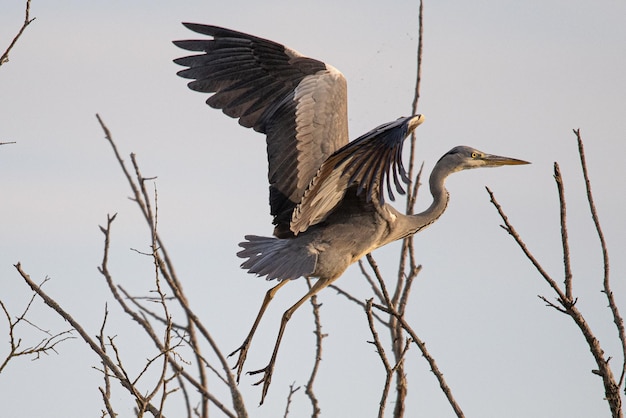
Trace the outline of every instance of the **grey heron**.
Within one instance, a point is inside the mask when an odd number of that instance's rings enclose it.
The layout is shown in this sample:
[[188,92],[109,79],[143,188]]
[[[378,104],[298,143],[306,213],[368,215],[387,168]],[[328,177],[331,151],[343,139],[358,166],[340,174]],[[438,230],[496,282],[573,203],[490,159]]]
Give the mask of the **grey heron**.
[[410,182],[402,162],[403,140],[425,119],[421,114],[405,117],[381,125],[353,141],[348,143],[347,96],[346,80],[340,71],[325,63],[305,56],[278,43],[221,27],[189,23],[183,23],[189,30],[212,37],[210,39],[174,41],[175,45],[198,54],[179,58],[174,62],[188,68],[179,71],[178,76],[193,80],[187,84],[192,90],[212,94],[205,103],[238,120],[241,125],[266,135],[267,146],[270,212],[273,217],[274,237],[248,235],[240,245],[242,249],[237,255],[245,260],[241,266],[250,272],[279,283],[267,291],[251,330],[240,347],[230,355],[239,354],[235,367],[239,380],[254,333],[268,305],[278,290],[290,281],[304,276],[318,279],[305,295],[284,312],[272,355],[267,366],[248,374],[264,374],[256,384],[263,383],[261,405],[267,393],[282,336],[292,314],[311,297],[338,279],[349,266],[368,253],[391,242],[413,235],[437,220],[447,207],[449,196],[444,184],[447,177],[454,172],[472,168],[527,164],[522,160],[488,154],[466,146],[457,146],[441,157],[433,169],[429,181],[433,202],[423,213],[406,215],[385,202],[384,194],[394,201],[393,186],[400,194],[405,193],[401,184]]

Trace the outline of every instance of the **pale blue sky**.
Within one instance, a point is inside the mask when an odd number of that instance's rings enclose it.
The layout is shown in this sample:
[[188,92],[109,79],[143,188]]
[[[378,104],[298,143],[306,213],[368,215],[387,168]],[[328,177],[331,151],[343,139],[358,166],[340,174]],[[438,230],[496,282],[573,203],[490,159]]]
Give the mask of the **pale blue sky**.
[[[238,269],[237,244],[245,234],[269,234],[264,138],[203,104],[206,97],[188,90],[171,60],[186,54],[170,42],[196,36],[180,25],[181,20],[220,25],[271,39],[338,67],[348,79],[351,138],[410,112],[415,77],[418,6],[416,2],[330,1],[129,2],[33,1],[31,13],[36,18],[0,71],[0,140],[18,143],[0,147],[0,297],[16,315],[30,295],[12,265],[19,261],[35,280],[51,277],[45,289],[86,325],[92,335],[97,333],[108,296],[96,267],[101,261],[102,237],[98,229],[109,213],[119,213],[113,228],[111,271],[130,291],[143,292],[151,288],[151,262],[129,248],[148,249],[149,237],[139,213],[127,198],[129,191],[94,116],[98,112],[109,126],[123,155],[136,152],[145,176],[158,176],[160,230],[195,309],[228,353],[241,344],[269,284]],[[589,371],[596,367],[572,321],[543,306],[537,295],[553,296],[505,232],[483,186],[490,186],[533,251],[555,277],[562,275],[557,199],[552,174],[553,161],[559,161],[566,182],[575,286],[580,306],[615,365],[621,360],[612,323],[601,290],[600,254],[584,198],[572,127],[582,129],[598,209],[610,249],[613,284],[621,309],[626,312],[625,210],[626,96],[626,4],[616,1],[532,1],[425,2],[424,61],[420,110],[428,119],[418,130],[418,162],[424,161],[428,173],[442,153],[459,144],[531,161],[530,166],[474,171],[453,176],[447,184],[452,197],[447,213],[435,224],[415,238],[416,253],[424,268],[414,286],[407,318],[433,354],[467,417],[575,417],[608,416],[600,379]],[[323,360],[316,389],[324,417],[375,416],[384,375],[362,311],[327,289],[320,296],[325,338]],[[85,417],[99,415],[101,377],[92,367],[99,363],[80,340],[60,345],[59,353],[36,361],[18,360],[0,375],[0,407],[3,416]],[[314,347],[310,309],[305,306],[290,321],[265,406],[258,408],[259,390],[247,376],[240,383],[252,416],[274,417],[282,413],[289,383],[305,384]],[[407,416],[447,417],[454,415],[417,348],[410,349],[407,365],[410,396]],[[263,367],[269,356],[282,311],[305,292],[303,280],[280,291],[250,350],[247,367]],[[113,308],[108,327],[129,354],[147,357],[135,343],[136,328]],[[13,0],[0,11],[0,50],[7,46],[23,20],[23,2]],[[370,293],[353,266],[337,284],[365,300]],[[30,318],[44,329],[59,330],[67,327],[39,303]],[[397,244],[374,253],[389,278],[396,273]],[[309,416],[309,404],[301,391],[292,404],[292,416]],[[120,415],[132,416],[132,407],[120,393]],[[430,200],[424,188],[417,206],[426,207]]]

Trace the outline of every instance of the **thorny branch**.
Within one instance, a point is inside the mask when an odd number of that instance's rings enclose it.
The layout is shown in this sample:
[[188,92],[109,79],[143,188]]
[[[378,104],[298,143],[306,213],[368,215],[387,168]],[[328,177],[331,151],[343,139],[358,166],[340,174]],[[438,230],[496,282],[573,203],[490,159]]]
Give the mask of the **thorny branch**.
[[605,398],[609,405],[613,418],[619,418],[623,417],[620,388],[623,383],[624,373],[626,366],[626,346],[623,321],[616,304],[610,287],[609,274],[609,263],[608,252],[591,192],[591,185],[589,179],[582,140],[579,130],[574,130],[578,143],[579,153],[587,194],[587,199],[599,239],[603,256],[603,291],[607,296],[609,304],[622,346],[623,361],[620,379],[616,381],[609,363],[610,357],[606,358],[599,341],[595,336],[590,326],[576,305],[576,298],[573,294],[572,285],[573,276],[570,265],[570,257],[566,218],[566,210],[563,180],[558,164],[555,163],[554,175],[559,195],[559,206],[561,217],[561,235],[565,270],[564,291],[559,285],[545,270],[531,252],[510,222],[491,190],[486,188],[492,203],[498,212],[504,223],[503,227],[512,237],[535,268],[557,295],[557,303],[552,302],[543,296],[539,296],[547,305],[570,317],[581,331],[587,343],[598,368],[592,372],[602,378],[605,394]]

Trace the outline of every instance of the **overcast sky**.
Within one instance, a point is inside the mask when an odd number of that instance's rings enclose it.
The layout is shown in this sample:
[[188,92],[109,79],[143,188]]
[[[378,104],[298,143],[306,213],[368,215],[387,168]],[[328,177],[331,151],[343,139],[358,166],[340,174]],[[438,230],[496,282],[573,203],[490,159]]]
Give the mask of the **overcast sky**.
[[[205,96],[189,90],[172,60],[186,54],[170,41],[197,37],[179,23],[185,21],[220,25],[271,39],[339,68],[348,79],[351,138],[410,112],[414,92],[418,30],[418,3],[413,1],[132,1],[32,1],[31,14],[35,18],[0,71],[0,142],[17,141],[0,147],[0,298],[15,316],[23,309],[31,295],[12,265],[19,261],[35,281],[51,278],[44,289],[96,335],[107,302],[113,303],[96,268],[102,260],[102,235],[97,227],[115,212],[110,269],[118,281],[137,294],[152,289],[150,260],[130,249],[147,250],[151,239],[94,115],[101,114],[123,154],[136,153],[145,177],[158,175],[159,227],[192,305],[227,353],[241,345],[269,283],[239,270],[237,244],[245,234],[271,235],[268,203],[264,138],[204,104]],[[606,0],[595,2],[552,0],[530,2],[474,1],[425,1],[423,75],[419,110],[427,119],[418,129],[418,157],[428,173],[441,154],[459,144],[530,161],[533,165],[458,173],[449,179],[450,206],[439,221],[414,239],[418,262],[424,266],[412,291],[407,318],[433,354],[467,417],[575,417],[610,416],[599,377],[590,372],[596,367],[580,333],[569,319],[544,305],[536,295],[554,296],[504,230],[483,186],[488,184],[544,267],[561,283],[563,274],[553,162],[559,161],[565,180],[577,306],[583,311],[619,375],[620,351],[601,285],[601,255],[586,204],[573,128],[582,129],[596,203],[609,247],[614,291],[621,309],[626,312],[626,249],[624,157],[626,150],[626,3]],[[322,323],[327,334],[316,389],[324,417],[376,416],[384,375],[363,311],[328,289],[320,294]],[[6,417],[80,417],[101,415],[99,361],[80,340],[72,340],[38,361],[16,359],[0,376],[0,409]],[[313,320],[307,304],[289,322],[265,406],[256,408],[261,391],[250,377],[242,377],[241,387],[252,417],[281,416],[289,384],[305,385],[313,359]],[[409,392],[407,416],[444,417],[455,416],[416,347],[410,349],[407,361]],[[306,292],[301,279],[281,290],[264,320],[248,356],[247,369],[263,368],[269,357],[282,312]],[[109,331],[132,358],[147,358],[135,343],[137,327],[115,308],[109,319]],[[10,0],[0,9],[0,51],[9,44],[23,20],[23,1]],[[30,319],[45,330],[60,331],[68,327],[38,301]],[[363,300],[371,295],[355,265],[337,283]],[[397,273],[397,244],[374,253],[389,281]],[[293,400],[291,417],[310,415],[310,406],[302,390]],[[121,390],[117,398],[122,416],[134,415]],[[417,207],[426,208],[431,199],[423,188]],[[4,358],[9,342],[0,337],[0,358]],[[38,338],[25,328],[29,345]],[[5,321],[0,321],[0,335],[6,335]]]

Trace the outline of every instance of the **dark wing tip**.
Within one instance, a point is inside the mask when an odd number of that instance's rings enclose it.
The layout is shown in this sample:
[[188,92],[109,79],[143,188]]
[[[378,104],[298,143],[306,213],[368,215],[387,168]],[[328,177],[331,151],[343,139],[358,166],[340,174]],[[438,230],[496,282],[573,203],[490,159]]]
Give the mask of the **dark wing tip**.
[[187,28],[197,33],[213,36],[213,34],[221,28],[215,26],[188,22],[182,22],[182,26],[183,25]]
[[424,119],[422,115],[415,116],[405,117],[381,125],[351,142],[345,147],[337,152],[345,154],[336,165],[337,169],[342,163],[346,163],[341,174],[349,176],[349,183],[358,185],[357,191],[358,195],[366,191],[366,198],[368,202],[372,201],[375,195],[378,195],[378,201],[381,206],[384,202],[384,193],[382,189],[386,188],[390,200],[395,201],[391,182],[398,193],[402,195],[406,193],[401,182],[409,185],[410,181],[402,161],[402,152],[404,141],[408,136]]

